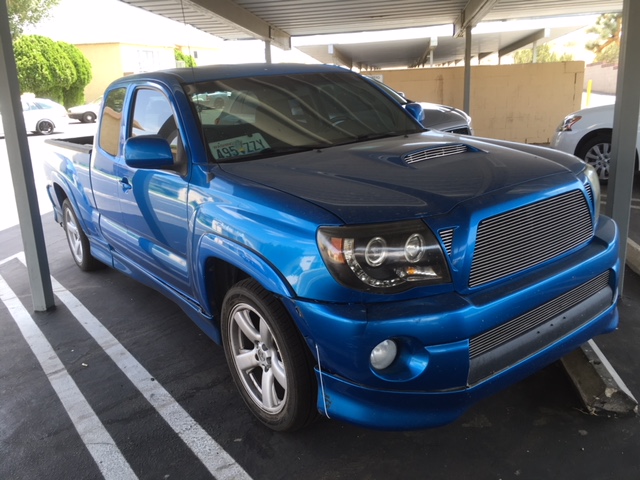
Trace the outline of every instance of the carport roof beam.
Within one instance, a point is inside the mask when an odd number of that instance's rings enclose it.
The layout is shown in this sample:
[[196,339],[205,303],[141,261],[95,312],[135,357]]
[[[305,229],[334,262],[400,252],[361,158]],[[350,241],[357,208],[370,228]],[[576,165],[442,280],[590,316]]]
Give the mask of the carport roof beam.
[[465,35],[467,27],[473,27],[479,23],[491,10],[498,0],[470,0],[464,8],[454,23],[454,37],[461,37]]
[[327,51],[328,55],[330,55],[332,59],[334,64],[339,65],[343,65],[351,69],[353,66],[353,58],[341,51],[337,46],[333,44],[329,44],[327,47]]
[[186,4],[192,4],[203,8],[221,22],[238,29],[258,39],[271,42],[271,44],[285,50],[289,50],[291,47],[290,35],[265,21],[232,1],[228,0],[181,0]]
[[273,45],[285,50],[291,50],[291,40],[289,34],[266,21],[230,0],[158,0],[154,1],[144,0],[121,0],[127,3],[179,22],[190,23],[196,28],[215,35],[220,35],[215,31],[211,31],[206,27],[208,18],[227,26],[232,30],[242,32],[248,36],[259,40],[268,41]]
[[541,39],[549,36],[549,29],[540,29],[529,35],[507,46],[500,49],[498,53],[500,57],[515,51],[535,42]]

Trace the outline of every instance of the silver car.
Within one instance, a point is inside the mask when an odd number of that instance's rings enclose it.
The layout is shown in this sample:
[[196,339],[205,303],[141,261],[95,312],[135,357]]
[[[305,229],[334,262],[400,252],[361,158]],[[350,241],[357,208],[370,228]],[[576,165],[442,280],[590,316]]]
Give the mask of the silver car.
[[418,104],[422,109],[421,118],[418,119],[422,124],[426,128],[443,131],[456,134],[473,135],[472,122],[471,118],[468,114],[461,110],[453,107],[439,104],[424,102],[414,102],[408,99],[401,93],[396,91],[387,85],[377,80],[370,78],[375,84],[381,88],[403,107],[407,108],[407,105]]

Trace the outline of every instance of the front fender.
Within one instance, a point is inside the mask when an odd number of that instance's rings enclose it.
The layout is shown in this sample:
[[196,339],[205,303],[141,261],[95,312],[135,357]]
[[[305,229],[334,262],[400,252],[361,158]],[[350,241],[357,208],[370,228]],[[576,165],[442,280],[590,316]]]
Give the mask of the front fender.
[[213,316],[208,298],[207,273],[206,269],[209,259],[219,259],[246,273],[258,282],[266,289],[277,295],[288,297],[294,297],[294,292],[291,286],[278,272],[274,267],[261,256],[239,244],[216,234],[210,233],[201,236],[194,250],[195,263],[194,267],[196,283],[195,282],[196,297],[207,315]]

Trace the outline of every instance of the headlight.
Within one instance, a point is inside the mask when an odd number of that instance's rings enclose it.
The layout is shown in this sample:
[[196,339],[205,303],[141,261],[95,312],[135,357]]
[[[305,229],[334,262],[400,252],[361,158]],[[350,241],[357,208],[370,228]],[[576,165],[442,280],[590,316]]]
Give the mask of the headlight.
[[590,165],[587,164],[584,172],[586,177],[590,184],[593,196],[595,216],[596,222],[600,212],[600,197],[601,193],[599,176],[595,169]]
[[582,117],[578,115],[570,115],[566,117],[565,118],[562,123],[556,130],[560,132],[571,131],[574,124],[578,122]]
[[415,286],[447,283],[451,281],[449,270],[442,250],[434,235],[421,220],[388,224],[347,227],[321,227],[317,234],[318,245],[324,261],[332,275],[343,285],[360,290],[381,293],[389,293],[407,290]]

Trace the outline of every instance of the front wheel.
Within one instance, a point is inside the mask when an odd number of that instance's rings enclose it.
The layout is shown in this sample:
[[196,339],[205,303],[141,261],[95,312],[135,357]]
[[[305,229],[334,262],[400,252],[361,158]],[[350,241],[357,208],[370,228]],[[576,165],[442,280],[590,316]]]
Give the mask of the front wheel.
[[594,168],[598,175],[601,182],[607,182],[609,178],[611,151],[611,146],[612,142],[611,135],[606,133],[601,133],[586,142],[576,151],[576,155]]
[[68,199],[65,199],[62,206],[63,214],[63,225],[66,235],[68,243],[73,259],[80,269],[84,271],[90,271],[98,269],[103,265],[90,254],[90,244],[87,237],[79,223],[76,215]]
[[222,335],[225,354],[233,379],[244,401],[253,414],[265,425],[276,431],[293,431],[308,425],[316,418],[317,386],[309,354],[299,333],[288,313],[277,299],[251,278],[240,282],[230,289],[225,298],[222,310]]

